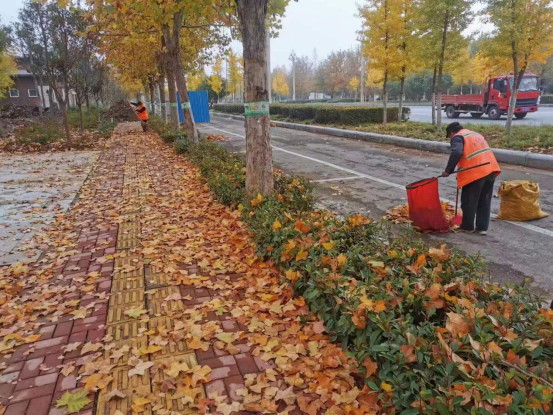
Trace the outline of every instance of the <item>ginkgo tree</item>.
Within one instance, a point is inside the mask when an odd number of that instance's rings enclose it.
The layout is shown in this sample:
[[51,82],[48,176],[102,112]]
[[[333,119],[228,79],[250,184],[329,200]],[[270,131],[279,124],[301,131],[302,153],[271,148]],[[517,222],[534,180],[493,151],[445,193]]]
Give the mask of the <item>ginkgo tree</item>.
[[364,41],[362,47],[363,54],[370,62],[371,67],[383,73],[382,86],[383,116],[383,123],[387,124],[387,89],[389,80],[400,75],[402,67],[401,63],[400,44],[400,39],[398,35],[403,25],[403,21],[401,12],[402,8],[402,0],[367,0],[364,6],[360,7],[360,14],[363,24],[363,31]]
[[218,59],[212,67],[212,75],[209,79],[208,82],[211,88],[217,96],[217,101],[219,101],[219,95],[223,90],[223,84],[222,71],[223,73],[222,64],[222,59]]
[[[544,62],[553,52],[553,6],[550,0],[488,0],[486,10],[488,21],[494,28],[488,40],[484,44],[482,51],[489,57],[502,59],[509,58],[512,64],[513,77],[510,86],[512,92],[506,125],[507,134],[510,138],[512,122],[518,94],[522,80],[531,62]],[[538,89],[537,83],[532,87]]]
[[286,79],[286,75],[283,69],[277,69],[273,77],[272,87],[276,94],[280,95],[280,98],[284,97],[288,97],[290,93],[290,89],[288,83]]
[[357,76],[353,76],[355,77],[351,78],[348,84],[348,89],[352,92],[354,93],[354,98],[356,101],[358,90],[359,90],[360,82],[359,78]]

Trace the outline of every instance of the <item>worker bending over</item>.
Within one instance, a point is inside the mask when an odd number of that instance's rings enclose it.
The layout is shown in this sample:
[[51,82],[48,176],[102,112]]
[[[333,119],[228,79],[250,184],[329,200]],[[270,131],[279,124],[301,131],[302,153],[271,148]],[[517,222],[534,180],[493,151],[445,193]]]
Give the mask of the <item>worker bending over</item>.
[[[458,188],[462,188],[461,203],[463,218],[459,231],[470,233],[477,232],[482,235],[486,235],[489,227],[494,184],[496,177],[502,172],[493,153],[483,136],[475,132],[463,128],[460,123],[454,122],[447,126],[446,133],[451,141],[451,152],[448,164],[442,176],[447,177],[455,171],[457,165],[459,169],[457,176]],[[467,171],[462,171],[482,164],[486,164]]]
[[148,132],[148,118],[149,120],[147,109],[145,105],[140,101],[139,101],[135,103],[131,102],[132,105],[136,107],[135,110],[137,114],[141,121],[141,125],[144,132]]

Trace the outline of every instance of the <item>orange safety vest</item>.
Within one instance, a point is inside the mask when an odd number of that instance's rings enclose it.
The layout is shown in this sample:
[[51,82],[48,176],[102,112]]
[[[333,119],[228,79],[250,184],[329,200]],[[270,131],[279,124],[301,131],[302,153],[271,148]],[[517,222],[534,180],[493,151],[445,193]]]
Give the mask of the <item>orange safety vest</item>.
[[137,112],[137,113],[139,117],[142,121],[148,121],[148,113],[146,108],[144,104],[142,104],[137,107],[137,111],[142,109],[142,108],[146,109],[142,112]]
[[[498,175],[502,172],[493,153],[484,137],[477,133],[466,129],[462,129],[455,135],[461,135],[464,139],[464,148],[463,155],[457,166],[460,171],[457,175],[458,187],[461,188],[473,182],[489,175],[495,171]],[[489,162],[489,164],[465,172],[461,171],[472,167]]]

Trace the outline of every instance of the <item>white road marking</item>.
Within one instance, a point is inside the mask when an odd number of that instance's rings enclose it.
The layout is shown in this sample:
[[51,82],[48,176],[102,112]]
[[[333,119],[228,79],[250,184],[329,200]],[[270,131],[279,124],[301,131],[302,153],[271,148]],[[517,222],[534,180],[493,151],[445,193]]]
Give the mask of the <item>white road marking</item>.
[[347,177],[335,178],[316,180],[312,180],[313,183],[319,183],[330,182],[348,180],[359,179],[362,177],[356,176],[349,176]]
[[[403,190],[405,190],[405,186],[362,173],[331,163],[288,150],[272,145],[273,149],[280,151],[321,164],[349,173],[360,178],[365,178],[375,182],[383,184],[387,186]],[[504,222],[553,238],[553,231],[542,228],[526,223],[520,222],[504,221]],[[241,138],[245,138],[245,136],[214,127],[209,127],[223,132],[237,136]],[[455,205],[455,202],[445,199],[441,199],[453,205]],[[491,217],[495,219],[497,215],[492,213]]]

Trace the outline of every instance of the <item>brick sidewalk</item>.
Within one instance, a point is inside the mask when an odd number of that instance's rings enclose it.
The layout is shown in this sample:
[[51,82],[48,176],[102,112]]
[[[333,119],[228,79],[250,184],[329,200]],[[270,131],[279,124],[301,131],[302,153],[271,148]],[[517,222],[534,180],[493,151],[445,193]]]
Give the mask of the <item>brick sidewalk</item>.
[[[81,409],[82,414],[183,414],[203,412],[231,413],[252,412],[361,414],[373,412],[361,408],[370,400],[347,368],[351,363],[340,349],[330,343],[320,322],[314,320],[302,325],[301,318],[310,314],[302,298],[294,298],[276,270],[255,258],[254,249],[238,214],[215,202],[198,176],[197,170],[155,137],[131,132],[115,139],[103,155],[80,193],[80,198],[48,242],[50,251],[57,252],[63,244],[69,244],[74,253],[52,264],[46,251],[43,263],[34,264],[31,274],[48,268],[55,277],[48,281],[47,290],[56,290],[57,307],[63,308],[26,325],[28,335],[33,329],[42,335],[37,342],[15,347],[14,353],[1,359],[7,366],[0,374],[0,392],[7,414],[62,414],[67,410],[53,407],[65,391],[87,390],[90,403]],[[45,286],[28,287],[12,301],[23,307],[28,292],[37,302]],[[65,376],[60,371],[70,371],[72,362],[76,368]]]

